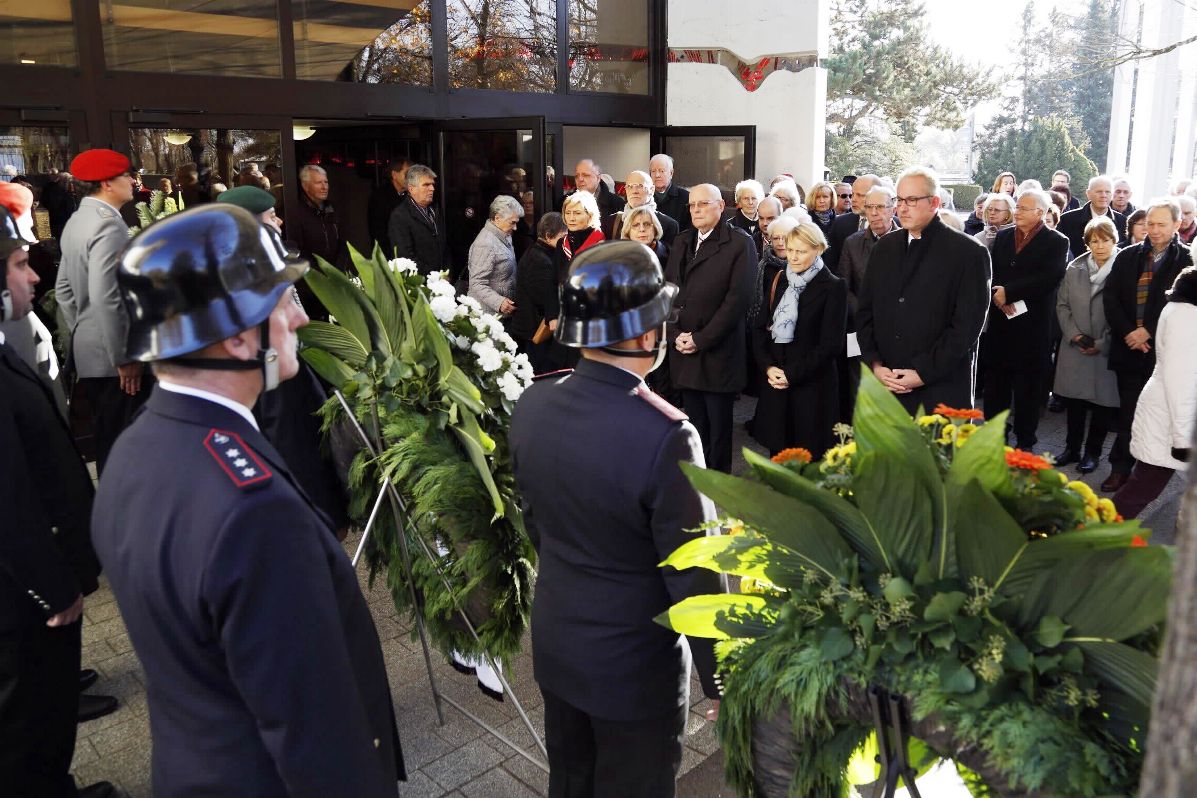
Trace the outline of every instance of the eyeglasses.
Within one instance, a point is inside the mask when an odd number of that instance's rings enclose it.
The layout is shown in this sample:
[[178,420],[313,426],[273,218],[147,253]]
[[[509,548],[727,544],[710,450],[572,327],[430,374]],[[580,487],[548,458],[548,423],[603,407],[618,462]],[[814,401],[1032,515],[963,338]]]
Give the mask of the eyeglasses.
[[867,212],[871,211],[874,212],[883,211],[893,207],[888,204],[867,204],[862,207]]
[[625,183],[625,190],[632,189],[644,189],[646,190],[652,188],[651,184],[635,183]]
[[923,196],[903,197],[900,196],[895,199],[898,206],[912,207],[922,200],[927,200],[933,198],[934,195],[921,195]]
[[841,199],[850,199],[852,195],[849,193],[843,193],[845,194],[840,194],[837,196]]
[[1024,207],[1016,206],[1014,210],[1015,213],[1023,212],[1024,213],[1035,213],[1037,212],[1042,213],[1043,209],[1037,206],[1031,207]]
[[688,209],[693,210],[698,209],[703,207],[716,205],[718,201],[714,200],[701,200],[688,203]]

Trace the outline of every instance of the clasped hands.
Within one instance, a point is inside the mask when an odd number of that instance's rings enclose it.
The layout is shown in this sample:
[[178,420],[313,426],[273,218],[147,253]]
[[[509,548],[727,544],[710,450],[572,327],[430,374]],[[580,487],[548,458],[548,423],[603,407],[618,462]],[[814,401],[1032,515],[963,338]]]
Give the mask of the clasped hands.
[[874,374],[883,384],[887,389],[896,394],[903,394],[908,393],[917,388],[922,387],[925,383],[915,369],[890,369],[877,362],[873,367]]
[[1144,327],[1138,327],[1124,337],[1124,341],[1127,346],[1133,350],[1145,353],[1151,352],[1151,346],[1148,342],[1151,337],[1149,332]]
[[1015,311],[1014,305],[1008,302],[1004,286],[994,286],[992,290],[993,292],[993,304],[1007,316],[1012,315]]
[[772,366],[766,369],[766,376],[770,387],[780,390],[787,389],[790,385],[783,370],[777,366]]
[[680,332],[675,339],[675,349],[682,354],[692,354],[697,352],[697,347],[693,339],[693,334],[686,332]]

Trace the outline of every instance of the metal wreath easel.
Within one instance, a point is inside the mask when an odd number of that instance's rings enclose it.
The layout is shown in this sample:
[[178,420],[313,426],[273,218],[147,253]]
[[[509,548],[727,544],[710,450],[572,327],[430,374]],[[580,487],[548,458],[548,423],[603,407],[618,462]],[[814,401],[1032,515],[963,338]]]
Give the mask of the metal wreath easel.
[[[443,570],[439,559],[420,535],[401,497],[388,478],[381,485],[352,560],[355,569],[363,553],[368,537],[380,510],[384,497],[389,499],[400,545],[402,565],[420,641],[439,726],[445,726],[442,701],[454,708],[470,721],[505,744],[544,772],[548,774],[547,753],[545,745],[495,659],[488,653],[484,653],[485,659],[491,666],[522,721],[531,735],[544,759],[539,759],[457,702],[439,691],[433,669],[431,651],[427,635],[425,618],[415,590],[411,556],[403,526],[408,527],[453,599],[458,614],[476,642],[481,642],[474,626],[463,608],[459,597]],[[368,452],[375,458],[379,455],[380,439],[372,440],[358,421],[342,392],[337,388],[334,393]],[[376,436],[380,426],[375,403],[373,410]]]
[[878,686],[869,687],[868,694],[879,748],[878,760],[882,770],[870,798],[892,798],[896,795],[898,779],[902,779],[911,798],[922,798],[915,782],[917,773],[909,761],[908,746],[910,735],[910,717],[905,698]]

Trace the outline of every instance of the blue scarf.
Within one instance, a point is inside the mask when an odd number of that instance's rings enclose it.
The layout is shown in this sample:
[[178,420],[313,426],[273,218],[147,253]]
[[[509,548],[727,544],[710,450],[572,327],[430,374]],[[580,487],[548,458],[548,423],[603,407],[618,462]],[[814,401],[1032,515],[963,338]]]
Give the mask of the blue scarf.
[[804,290],[823,268],[823,262],[820,256],[808,269],[801,273],[794,272],[787,264],[785,272],[788,285],[774,313],[771,330],[773,342],[784,344],[792,342],[799,314],[799,299]]

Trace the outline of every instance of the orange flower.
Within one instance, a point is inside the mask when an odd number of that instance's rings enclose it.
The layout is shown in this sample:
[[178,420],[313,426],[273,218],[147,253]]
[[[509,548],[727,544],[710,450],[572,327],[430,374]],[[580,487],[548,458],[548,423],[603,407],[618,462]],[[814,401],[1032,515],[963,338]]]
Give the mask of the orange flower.
[[1044,458],[1022,450],[1014,449],[1006,452],[1005,456],[1006,460],[1006,464],[1010,467],[1034,471],[1050,469],[1050,465]]
[[954,419],[983,420],[984,416],[983,411],[976,409],[961,409],[951,408],[941,403],[936,406],[932,413]]
[[803,464],[809,464],[812,460],[812,455],[810,451],[804,448],[797,447],[784,449],[770,459],[775,463],[780,464],[794,463]]
[[1135,535],[1132,539],[1131,543],[1131,547],[1147,547],[1148,545],[1145,539],[1138,535]]

